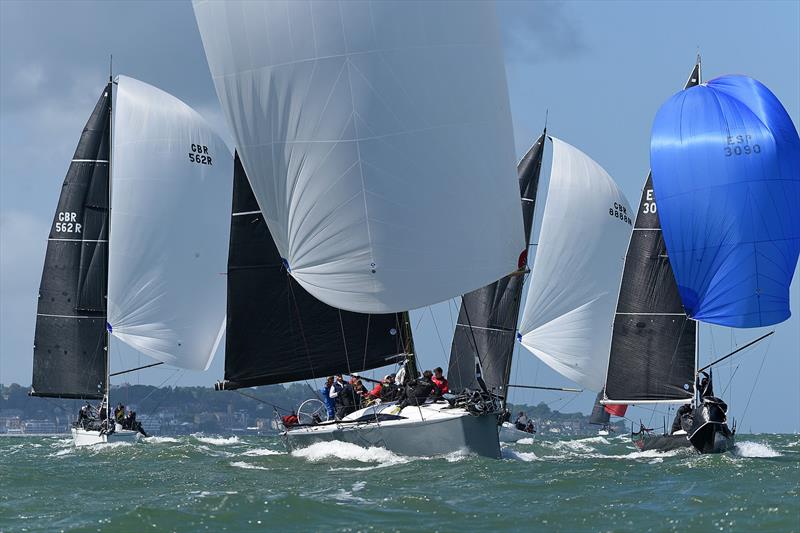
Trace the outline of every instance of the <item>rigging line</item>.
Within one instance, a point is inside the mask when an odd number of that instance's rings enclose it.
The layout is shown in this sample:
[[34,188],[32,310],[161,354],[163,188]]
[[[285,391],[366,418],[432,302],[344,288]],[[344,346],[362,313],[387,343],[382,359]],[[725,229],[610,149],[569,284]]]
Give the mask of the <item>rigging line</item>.
[[291,412],[291,410],[285,408],[269,402],[260,398],[256,396],[245,393],[240,390],[236,389],[232,391],[239,394],[244,397],[251,399],[258,402],[272,407],[277,410],[281,410],[287,412]]
[[[371,322],[371,314],[367,314],[367,324],[364,345],[364,353],[362,361],[362,368],[366,368],[367,364],[367,360],[369,341],[369,333]],[[372,375],[374,378],[374,370]]]
[[731,357],[737,353],[749,347],[774,334],[774,330],[746,344],[724,356],[701,368],[697,370],[697,374],[709,368],[714,365],[719,363]]
[[297,321],[303,342],[310,371],[312,375],[312,379],[317,379],[317,378],[312,361],[310,352],[306,337],[305,335],[299,308],[294,293],[291,277],[287,275],[287,283],[289,287],[289,292],[288,296],[294,305]]
[[347,345],[343,323],[341,312],[341,310],[337,308],[338,316],[340,325],[340,329],[342,337],[343,346],[345,354],[346,361],[348,374],[352,374],[352,371],[349,359],[349,354],[347,349]]
[[469,325],[469,328],[475,351],[476,356],[481,366],[481,371],[483,371],[484,365],[481,355],[479,351],[478,346],[472,326],[468,311],[468,305],[462,305],[465,313],[465,316]]
[[767,344],[767,345],[757,374],[753,383],[753,385],[749,394],[747,403],[745,409],[739,422],[740,424],[744,419],[749,407],[752,397],[754,391],[761,373],[763,369],[769,350],[772,340],[771,338]]
[[446,354],[444,346],[435,317],[432,311],[432,310],[431,306],[428,306],[428,310],[432,318],[437,335],[443,355],[446,357],[448,355]]
[[721,398],[724,397],[726,392],[733,382],[733,379],[735,375],[738,370],[740,365],[737,365],[736,367],[730,375],[728,383],[725,388],[722,392],[720,396]]
[[[137,402],[141,405],[148,399],[157,391],[161,390],[161,387],[180,372],[184,371],[181,369],[177,369],[165,379],[155,388],[143,398]],[[161,402],[157,403],[153,409],[147,411],[147,414],[152,414],[155,410],[166,398],[167,394],[165,394]]]
[[[151,414],[158,410],[159,407],[163,404],[167,397],[165,394],[163,398],[156,404],[154,408],[150,410],[150,414]],[[177,384],[184,375],[185,377],[185,372],[182,371],[177,377],[173,386],[177,386]]]

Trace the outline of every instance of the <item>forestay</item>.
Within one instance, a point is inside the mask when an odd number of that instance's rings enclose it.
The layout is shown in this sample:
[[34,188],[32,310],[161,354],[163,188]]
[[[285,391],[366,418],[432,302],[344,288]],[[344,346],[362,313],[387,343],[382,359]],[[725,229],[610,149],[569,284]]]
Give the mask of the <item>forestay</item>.
[[631,233],[632,214],[624,195],[606,171],[584,153],[568,144],[553,137],[553,158],[550,180],[536,256],[520,328],[521,343],[529,350],[559,373],[590,390],[602,390],[610,345],[612,320],[621,277],[624,252]]
[[397,312],[419,307],[460,295],[499,279],[515,270],[524,244],[514,163],[513,140],[503,60],[493,5],[481,2],[196,2],[193,6],[216,89],[254,192],[287,270],[311,295],[334,307],[365,313]]
[[789,318],[789,290],[800,250],[800,138],[788,114],[773,93],[758,81],[739,75],[722,77],[676,94],[661,107],[654,122],[651,143],[651,160],[654,186],[665,240],[683,304],[689,316],[697,320],[732,327],[757,327],[779,323]]
[[173,366],[194,369],[206,369],[214,354],[224,326],[226,285],[225,277],[231,197],[232,156],[226,145],[198,113],[176,98],[154,87],[133,79],[119,76],[113,127],[112,202],[109,259],[108,326],[113,335],[143,353]]

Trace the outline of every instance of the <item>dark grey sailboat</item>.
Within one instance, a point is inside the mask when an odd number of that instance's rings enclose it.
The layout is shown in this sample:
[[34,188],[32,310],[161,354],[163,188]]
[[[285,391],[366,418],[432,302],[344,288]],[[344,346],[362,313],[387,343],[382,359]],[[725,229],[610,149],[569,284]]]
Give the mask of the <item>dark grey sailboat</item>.
[[[727,451],[734,445],[734,432],[727,427],[726,404],[711,396],[702,397],[696,382],[698,334],[696,322],[686,315],[671,266],[662,234],[652,180],[652,173],[648,173],[628,249],[614,322],[611,349],[603,405],[649,404],[694,404],[694,409],[681,411],[681,422],[673,430],[659,436],[643,426],[631,436],[639,449],[665,451],[678,448],[693,447],[703,453]],[[701,82],[700,56],[683,89],[697,85]]]

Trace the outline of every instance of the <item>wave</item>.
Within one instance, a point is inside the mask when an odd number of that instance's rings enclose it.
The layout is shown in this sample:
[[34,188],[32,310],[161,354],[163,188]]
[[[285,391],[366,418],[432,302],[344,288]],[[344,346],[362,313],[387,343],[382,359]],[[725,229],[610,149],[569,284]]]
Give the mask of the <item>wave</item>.
[[269,470],[269,468],[262,466],[252,464],[242,461],[236,461],[229,464],[232,466],[238,468],[254,470]]
[[163,443],[178,443],[180,442],[177,438],[158,436],[151,436],[147,437],[143,437],[141,440],[146,443],[158,444]]
[[286,452],[278,451],[264,448],[260,448],[246,451],[241,453],[241,455],[246,456],[255,457],[259,456],[282,455]]
[[502,459],[513,460],[525,462],[529,462],[539,460],[539,457],[535,453],[531,452],[526,452],[516,451],[510,448],[502,447],[501,452]]
[[733,451],[734,455],[739,457],[760,458],[765,458],[780,457],[783,455],[768,445],[760,442],[744,441],[736,444]]
[[516,444],[526,445],[530,445],[534,444],[534,438],[523,438],[516,441]]
[[197,435],[192,435],[195,439],[206,444],[215,445],[226,445],[237,444],[240,442],[238,436],[224,437],[208,437]]
[[384,465],[402,464],[408,462],[410,458],[400,456],[384,448],[376,447],[370,447],[366,448],[350,443],[340,441],[317,442],[307,447],[291,451],[291,456],[303,458],[311,462],[320,462],[333,459],[366,463],[378,463]]

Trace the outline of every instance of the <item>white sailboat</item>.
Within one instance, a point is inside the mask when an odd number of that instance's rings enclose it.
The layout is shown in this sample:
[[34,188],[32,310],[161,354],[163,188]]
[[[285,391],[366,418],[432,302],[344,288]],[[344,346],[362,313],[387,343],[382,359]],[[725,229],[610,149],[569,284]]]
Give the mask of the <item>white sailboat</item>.
[[631,211],[627,199],[612,178],[600,165],[576,148],[558,139],[550,137],[553,142],[553,154],[549,188],[525,306],[519,328],[518,338],[523,346],[553,369],[584,388],[598,392],[603,388],[610,344],[614,311],[621,278],[625,251],[632,229]]
[[87,123],[65,179],[50,234],[40,290],[37,315],[31,395],[102,401],[94,416],[82,417],[72,430],[75,445],[134,440],[139,432],[123,428],[110,417],[109,378],[129,371],[110,373],[110,350],[113,337],[159,362],[182,368],[205,369],[212,359],[224,327],[225,267],[232,159],[228,148],[198,113],[171,95],[135,79],[122,76],[108,83]]
[[[525,249],[514,164],[512,130],[499,35],[493,6],[480,2],[424,3],[384,2],[196,2],[194,9],[214,83],[242,162],[235,185],[228,277],[229,289],[225,377],[218,388],[230,389],[313,378],[380,367],[414,355],[406,311],[458,296],[517,270],[519,253]],[[330,423],[293,427],[284,434],[290,448],[319,440],[345,440],[370,445],[377,443],[397,452],[428,455],[462,450],[499,457],[495,415],[441,402],[407,407],[388,420],[383,408],[367,408]]]

